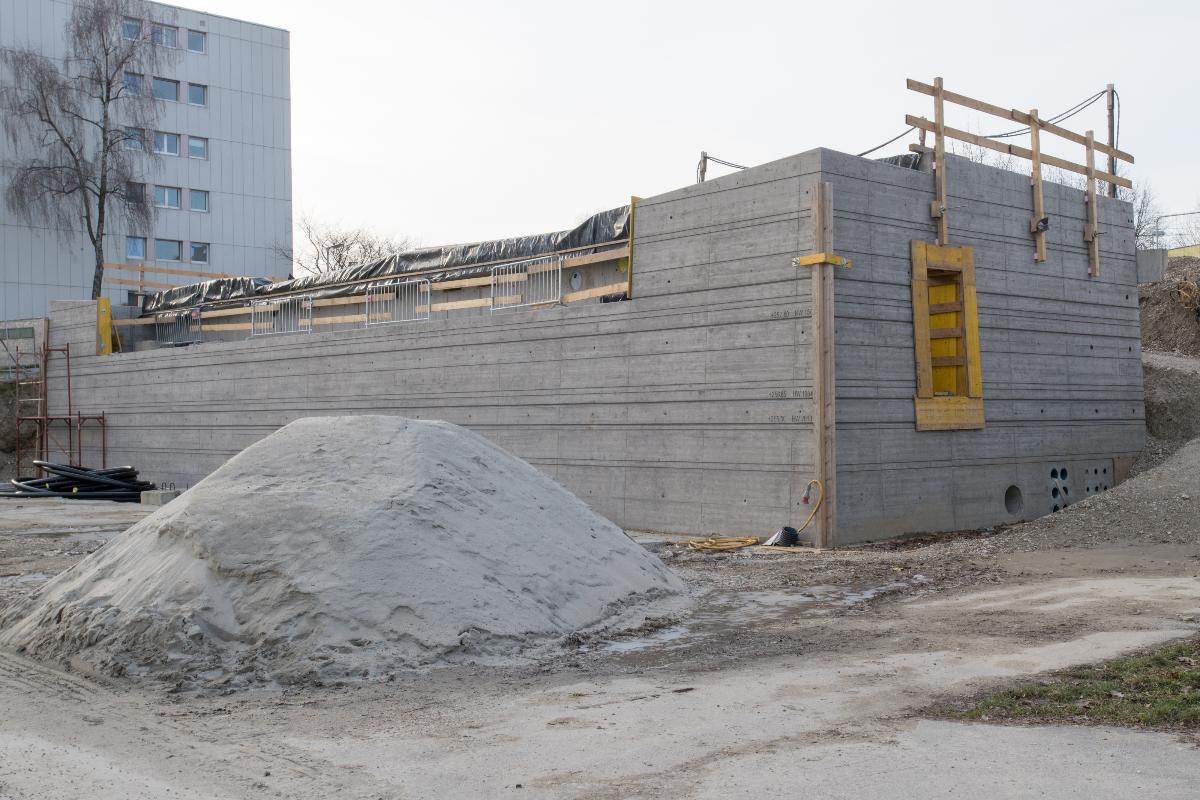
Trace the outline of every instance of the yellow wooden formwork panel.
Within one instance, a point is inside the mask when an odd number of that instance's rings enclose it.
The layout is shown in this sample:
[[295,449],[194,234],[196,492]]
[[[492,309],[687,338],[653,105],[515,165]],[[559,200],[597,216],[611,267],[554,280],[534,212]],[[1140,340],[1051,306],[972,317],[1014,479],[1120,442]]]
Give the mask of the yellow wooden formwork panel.
[[977,302],[975,288],[973,248],[967,247],[946,247],[913,240],[912,245],[912,286],[915,359],[917,392],[914,401],[917,430],[949,430],[984,428]]

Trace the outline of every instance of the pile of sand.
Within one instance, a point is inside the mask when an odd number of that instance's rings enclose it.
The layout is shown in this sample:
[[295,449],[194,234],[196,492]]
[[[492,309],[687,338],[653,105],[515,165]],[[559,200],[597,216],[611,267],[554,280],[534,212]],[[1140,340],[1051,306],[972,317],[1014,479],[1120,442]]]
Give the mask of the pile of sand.
[[1200,292],[1200,258],[1178,257],[1170,260],[1162,280],[1139,286],[1139,297],[1143,349],[1180,353],[1189,356],[1200,356],[1200,313],[1197,309],[1198,292]]
[[659,560],[544,474],[474,433],[450,424],[377,416],[308,418],[292,423],[242,452],[199,484],[51,582],[0,621],[0,644],[44,659],[67,660],[100,672],[154,677],[190,686],[271,681],[290,683],[376,676],[403,667],[456,662],[500,663],[576,632],[607,624],[640,622],[647,603],[681,593],[684,585]]

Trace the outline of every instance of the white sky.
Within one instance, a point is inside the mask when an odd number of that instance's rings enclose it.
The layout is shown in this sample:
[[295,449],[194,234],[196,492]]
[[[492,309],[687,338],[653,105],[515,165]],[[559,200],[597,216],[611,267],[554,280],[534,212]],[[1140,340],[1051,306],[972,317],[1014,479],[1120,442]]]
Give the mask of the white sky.
[[[1132,178],[1151,183],[1164,213],[1193,210],[1200,201],[1200,112],[1196,84],[1200,5],[1193,0],[1126,2],[963,3],[837,2],[521,2],[407,2],[260,0],[196,0],[199,9],[285,28],[291,31],[294,200],[296,215],[364,226],[432,246],[569,228],[593,212],[692,183],[700,149],[735,163],[754,165],[820,146],[857,153],[904,131],[904,113],[932,117],[932,99],[906,90],[905,79],[944,76],[947,88],[1006,107],[1037,108],[1045,119],[1114,82],[1122,100],[1120,147],[1136,156]],[[947,124],[985,134],[1020,127],[1000,119],[955,109]],[[1104,100],[1064,124],[1106,137]],[[1082,148],[1067,144],[1057,152],[1082,164]],[[903,152],[916,134],[874,155]],[[712,166],[710,177],[729,171]]]

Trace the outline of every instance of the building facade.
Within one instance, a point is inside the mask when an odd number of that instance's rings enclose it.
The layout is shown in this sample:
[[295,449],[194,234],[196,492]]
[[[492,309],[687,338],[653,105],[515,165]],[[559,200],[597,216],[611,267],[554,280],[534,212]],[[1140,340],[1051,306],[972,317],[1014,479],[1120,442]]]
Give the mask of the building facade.
[[[284,30],[171,6],[150,4],[150,19],[126,19],[123,35],[151,35],[154,46],[168,49],[156,75],[127,75],[130,85],[161,100],[155,131],[147,131],[146,146],[155,150],[158,158],[145,157],[144,171],[147,197],[155,206],[154,220],[147,229],[136,229],[120,218],[109,225],[105,245],[106,261],[120,265],[147,265],[147,282],[181,284],[201,279],[176,272],[207,272],[280,278],[289,274],[292,218],[291,190],[289,33]],[[29,222],[0,205],[0,320],[44,315],[50,301],[89,298],[95,262],[85,233],[61,231],[44,222]],[[0,0],[0,48],[32,48],[58,60],[65,54],[64,29],[72,11],[70,0]],[[135,271],[106,270],[105,295],[124,303],[140,278]],[[25,155],[4,137],[0,137],[0,184],[7,184],[12,163]],[[155,275],[153,268],[169,270]]]

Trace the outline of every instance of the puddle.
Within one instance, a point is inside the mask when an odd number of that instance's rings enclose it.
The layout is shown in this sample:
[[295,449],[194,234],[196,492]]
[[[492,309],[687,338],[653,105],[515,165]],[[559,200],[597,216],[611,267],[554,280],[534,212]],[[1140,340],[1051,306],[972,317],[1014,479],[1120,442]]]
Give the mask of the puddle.
[[53,577],[51,574],[43,572],[31,572],[18,575],[12,575],[0,576],[0,589],[13,588],[43,583]]
[[911,578],[865,588],[818,586],[795,592],[769,591],[753,592],[723,592],[710,595],[702,601],[700,608],[682,623],[636,638],[615,639],[594,647],[580,649],[621,655],[652,650],[671,650],[685,647],[707,638],[723,634],[755,623],[768,622],[803,616],[816,616],[866,603],[880,596],[909,589],[929,582],[924,575],[916,575]]

